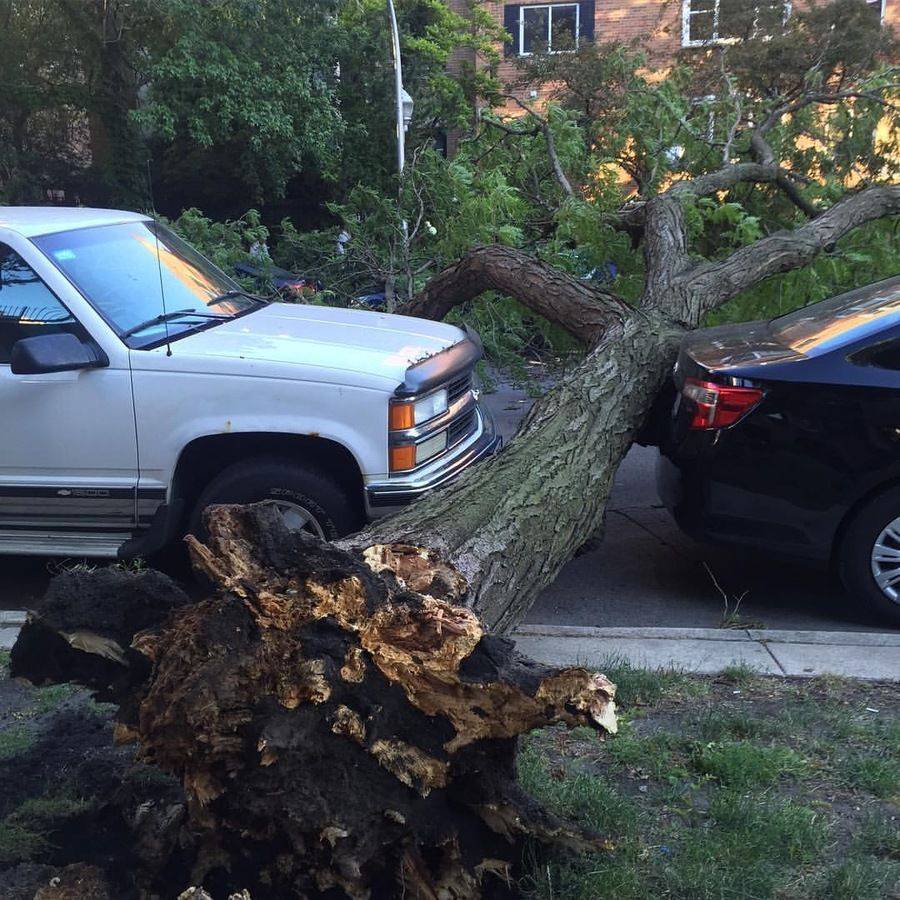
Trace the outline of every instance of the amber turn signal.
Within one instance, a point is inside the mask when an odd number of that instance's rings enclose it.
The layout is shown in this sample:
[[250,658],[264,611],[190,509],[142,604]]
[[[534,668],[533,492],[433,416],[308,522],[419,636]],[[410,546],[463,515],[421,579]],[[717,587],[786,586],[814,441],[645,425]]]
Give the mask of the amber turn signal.
[[390,448],[389,463],[391,472],[407,470],[414,468],[416,464],[416,446],[411,444],[409,445],[394,446]]
[[413,402],[392,402],[389,408],[389,427],[392,431],[409,429],[414,427],[415,411]]

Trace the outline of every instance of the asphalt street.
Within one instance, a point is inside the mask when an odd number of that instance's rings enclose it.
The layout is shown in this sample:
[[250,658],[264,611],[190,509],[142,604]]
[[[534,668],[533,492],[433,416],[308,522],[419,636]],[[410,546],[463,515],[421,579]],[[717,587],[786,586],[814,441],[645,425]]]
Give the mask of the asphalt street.
[[[718,627],[726,620],[746,628],[847,631],[890,631],[890,625],[870,619],[844,593],[830,572],[751,553],[699,544],[682,534],[659,503],[655,487],[655,449],[634,447],[618,471],[611,499],[604,538],[600,547],[575,558],[562,571],[554,584],[545,590],[527,618],[531,624],[607,627]],[[62,561],[25,557],[0,557],[0,609],[27,609],[42,592]],[[532,401],[524,391],[502,383],[496,392],[482,395],[508,440]]]

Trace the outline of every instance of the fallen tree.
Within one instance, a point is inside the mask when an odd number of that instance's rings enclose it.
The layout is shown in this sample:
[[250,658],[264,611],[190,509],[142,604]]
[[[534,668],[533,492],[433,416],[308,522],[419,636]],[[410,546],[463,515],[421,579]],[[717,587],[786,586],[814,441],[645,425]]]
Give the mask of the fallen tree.
[[[578,834],[534,805],[514,784],[516,735],[553,721],[612,729],[612,685],[584,669],[550,670],[520,658],[506,637],[544,587],[600,525],[615,469],[644,423],[685,332],[698,326],[705,315],[769,276],[799,268],[860,225],[900,212],[900,186],[865,183],[829,204],[811,194],[807,178],[781,163],[768,138],[781,121],[806,109],[854,101],[892,108],[882,93],[850,88],[845,75],[833,80],[800,78],[785,90],[765,95],[766,113],[744,130],[745,152],[737,153],[735,126],[716,166],[639,197],[613,217],[643,248],[644,286],[632,301],[565,273],[520,250],[496,245],[476,247],[430,281],[406,312],[437,318],[487,290],[502,291],[573,334],[587,348],[582,362],[530,411],[509,448],[431,497],[332,548],[284,531],[265,509],[219,508],[210,519],[208,545],[189,539],[194,563],[214,584],[214,596],[193,604],[155,576],[72,573],[61,578],[23,631],[13,655],[13,671],[38,681],[76,678],[119,704],[119,738],[137,741],[141,757],[179,775],[185,787],[194,881],[228,890],[248,887],[261,896],[308,896],[330,891],[355,897],[403,895],[458,899],[510,892],[521,842],[527,835],[576,847],[599,846],[604,836]],[[706,259],[690,251],[685,209],[702,198],[723,198],[737,189],[763,192],[795,208],[795,221],[727,254]]]
[[[365,542],[400,542],[429,547],[451,562],[470,584],[467,602],[495,631],[510,632],[567,561],[602,527],[606,501],[617,467],[645,423],[675,359],[680,340],[709,314],[769,277],[804,267],[859,226],[900,213],[900,186],[896,182],[897,151],[875,152],[875,128],[880,116],[888,133],[897,135],[894,70],[874,74],[897,45],[857,0],[838,0],[794,15],[779,34],[760,35],[756,8],[746,10],[746,41],[702,51],[692,61],[704,94],[713,80],[726,97],[718,114],[728,119],[722,138],[697,133],[663,90],[652,90],[641,73],[630,71],[626,91],[611,105],[609,63],[602,48],[588,46],[575,55],[536,56],[525,80],[543,77],[561,101],[582,112],[584,140],[590,145],[599,139],[620,145],[619,163],[634,176],[639,192],[606,219],[641,248],[644,284],[638,297],[629,300],[610,289],[573,276],[521,250],[496,244],[477,247],[432,278],[403,312],[436,320],[489,290],[508,295],[577,338],[587,351],[582,361],[530,411],[509,447],[447,488],[364,532]],[[706,241],[706,258],[690,245],[687,211],[712,198],[718,203],[737,197],[755,209],[770,207],[772,223],[764,223],[763,236],[732,251]],[[562,205],[577,197],[589,204],[596,186],[589,174],[582,186],[564,173],[549,117],[518,100],[526,126],[490,121],[509,141],[544,140],[549,180],[557,182]],[[625,112],[617,105],[631,91],[670,113],[674,132],[638,151],[633,133],[621,134]],[[699,145],[704,161],[693,174],[673,173],[662,183],[658,172],[679,137]],[[835,156],[848,157],[841,182],[831,178],[826,191],[815,180],[837,171]],[[866,149],[851,136],[871,128]]]
[[507,638],[486,633],[476,615],[460,604],[467,586],[456,570],[428,551],[400,544],[343,550],[287,530],[272,508],[262,506],[213,508],[208,518],[208,544],[190,538],[191,559],[214,586],[214,596],[193,604],[171,581],[155,572],[75,571],[60,575],[23,629],[12,653],[12,673],[38,683],[71,679],[93,688],[101,699],[119,704],[116,739],[137,742],[138,757],[180,777],[188,805],[185,827],[154,843],[157,859],[144,854],[136,888],[154,889],[178,875],[222,893],[247,888],[253,897],[317,896],[331,891],[353,897],[470,898],[511,895],[525,837],[578,849],[604,847],[604,836],[581,833],[553,817],[520,790],[515,781],[516,737],[529,729],[559,722],[615,730],[614,686],[603,676],[581,668],[553,669],[524,659]]
[[601,524],[614,472],[649,413],[685,333],[699,325],[704,316],[767,277],[806,265],[821,251],[866,222],[900,213],[900,185],[873,185],[851,193],[793,230],[776,232],[715,262],[689,256],[682,200],[714,195],[740,184],[777,184],[787,174],[775,163],[732,164],[698,178],[680,181],[641,207],[646,283],[640,299],[632,305],[517,250],[496,245],[476,248],[430,282],[410,311],[418,315],[443,316],[449,308],[490,289],[508,292],[537,313],[566,328],[590,348],[583,361],[530,411],[511,445],[496,458],[480,466],[448,488],[365,532],[365,540],[384,543],[397,541],[430,547],[452,562],[471,584],[470,603],[493,629],[508,630],[520,622],[542,589]]

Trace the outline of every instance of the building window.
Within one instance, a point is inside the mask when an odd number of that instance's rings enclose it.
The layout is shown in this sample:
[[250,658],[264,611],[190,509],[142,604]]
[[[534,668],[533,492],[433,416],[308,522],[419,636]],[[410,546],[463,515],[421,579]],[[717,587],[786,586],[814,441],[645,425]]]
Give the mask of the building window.
[[579,8],[577,4],[553,4],[545,6],[524,6],[520,7],[519,32],[519,55],[525,55],[540,52],[559,52],[563,50],[571,50],[577,48]]
[[786,20],[790,12],[790,3],[779,0],[761,0],[755,3],[744,0],[683,0],[683,46],[703,46],[712,43],[725,43],[743,39],[761,33],[770,33],[779,24]]
[[504,7],[504,24],[511,38],[506,47],[507,55],[525,56],[537,53],[555,53],[575,50],[581,41],[593,39],[594,2],[577,2],[528,5],[508,5]]
[[883,22],[885,5],[885,0],[865,0],[867,7],[878,22],[879,24]]

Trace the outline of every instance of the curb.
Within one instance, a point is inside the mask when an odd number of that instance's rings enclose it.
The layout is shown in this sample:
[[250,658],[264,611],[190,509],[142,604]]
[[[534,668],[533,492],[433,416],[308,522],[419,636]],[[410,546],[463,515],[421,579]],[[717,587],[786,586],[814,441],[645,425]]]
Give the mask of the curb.
[[7,651],[11,650],[17,638],[20,629],[25,623],[27,612],[23,610],[0,610],[0,651]]
[[[674,669],[697,674],[718,674],[730,666],[743,665],[764,674],[797,677],[812,677],[828,674],[864,679],[900,681],[900,632],[884,633],[735,629],[556,626],[535,624],[522,626],[512,634],[520,650],[540,662],[551,665],[582,665],[597,668],[625,662],[636,667],[654,669]],[[0,610],[0,650],[10,650],[27,615],[26,611]]]
[[23,610],[0,610],[0,628],[19,628],[24,625],[27,615],[27,611]]
[[824,632],[746,629],[595,627],[537,625],[523,625],[513,635],[521,651],[546,664],[597,667],[625,662],[637,667],[655,669],[674,669],[701,674],[716,674],[733,665],[747,666],[763,674],[797,677],[812,677],[828,674],[865,679],[900,681],[900,633]]

